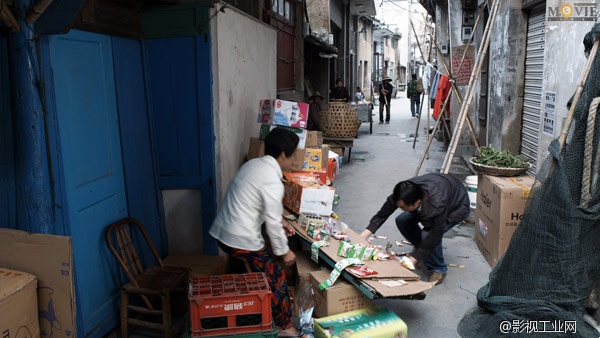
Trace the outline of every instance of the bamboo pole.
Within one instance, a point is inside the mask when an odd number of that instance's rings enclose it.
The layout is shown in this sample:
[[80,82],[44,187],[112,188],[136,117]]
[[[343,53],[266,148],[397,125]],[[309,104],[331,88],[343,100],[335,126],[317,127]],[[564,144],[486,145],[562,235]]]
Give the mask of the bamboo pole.
[[[474,36],[472,34],[468,41],[467,46],[457,69],[460,71],[464,62],[465,58]],[[470,120],[467,115],[467,122],[471,131],[471,136],[475,146],[479,148],[479,144]],[[427,140],[428,144],[426,148],[429,149],[430,144],[429,123],[430,97],[428,103],[427,126]],[[440,120],[446,117],[446,107],[448,103],[450,95],[450,93],[446,98],[442,106]],[[475,30],[478,25],[483,12],[483,9],[488,6],[488,1],[486,1],[483,8],[479,12],[473,30]],[[462,97],[453,82],[452,84],[453,90],[459,102],[462,103]],[[419,172],[424,158],[428,158],[428,151],[426,151],[423,156],[415,172],[415,177]],[[452,135],[444,119],[444,127],[448,135]],[[443,58],[441,60],[448,73],[451,74],[451,70],[449,70]],[[418,128],[421,116],[419,113],[419,119],[417,123],[417,131],[415,135],[418,135]],[[437,50],[441,50],[436,40],[435,41]],[[435,43],[430,32],[431,43]],[[416,136],[413,145],[413,150],[415,147]],[[434,129],[437,129],[438,123],[436,123]],[[442,167],[444,167],[445,163],[444,161]],[[446,161],[446,156],[443,160]]]
[[476,64],[471,74],[467,90],[467,95],[465,99],[462,103],[458,118],[457,127],[452,136],[448,154],[447,155],[447,159],[441,171],[443,173],[448,173],[450,165],[454,156],[458,142],[468,111],[474,92],[475,84],[478,79],[489,44],[490,40],[490,32],[493,26],[498,10],[500,4],[500,0],[494,0],[492,5],[490,18],[486,25],[484,32],[484,37],[480,46],[477,57]]
[[[416,142],[418,135],[418,129],[420,124],[420,120],[422,112],[423,102],[420,102],[419,107],[417,125],[416,123],[416,128],[413,141],[413,149],[415,148]],[[421,56],[423,56],[423,52],[416,30],[412,21],[412,19],[409,19],[412,29],[414,33],[415,37]],[[421,96],[422,99],[425,95],[424,91]],[[432,40],[430,43],[430,52],[431,50]],[[430,60],[430,54],[429,52],[428,61],[429,62]],[[411,102],[411,110],[412,108],[412,100]]]

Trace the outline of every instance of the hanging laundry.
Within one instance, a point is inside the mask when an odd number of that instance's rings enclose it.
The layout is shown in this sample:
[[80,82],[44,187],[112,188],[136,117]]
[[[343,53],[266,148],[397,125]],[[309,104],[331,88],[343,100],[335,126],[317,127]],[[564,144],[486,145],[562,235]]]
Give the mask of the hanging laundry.
[[430,85],[430,79],[434,73],[435,71],[432,66],[428,63],[424,71],[423,77],[422,80],[423,85],[424,93],[428,94],[429,93]]
[[[440,116],[442,112],[441,109],[444,102],[450,91],[451,85],[449,78],[446,74],[442,74],[439,81],[436,92],[434,110],[433,114],[433,118],[436,119]],[[446,114],[445,118],[450,118],[450,100],[449,98],[446,107]]]
[[435,75],[431,77],[431,83],[429,95],[429,99],[431,100],[431,107],[435,107],[435,101],[439,80],[441,76],[441,73],[436,70],[436,71]]

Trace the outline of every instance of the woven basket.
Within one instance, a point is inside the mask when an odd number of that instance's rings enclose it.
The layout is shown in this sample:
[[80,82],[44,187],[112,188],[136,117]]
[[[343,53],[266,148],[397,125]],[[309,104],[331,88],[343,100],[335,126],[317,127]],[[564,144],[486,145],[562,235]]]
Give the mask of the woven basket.
[[355,137],[359,128],[361,123],[358,119],[356,108],[352,107],[345,103],[339,102],[330,102],[326,110],[321,111],[320,118],[323,135],[328,137],[351,138]]
[[499,167],[484,165],[473,161],[473,158],[470,158],[470,164],[472,165],[473,169],[484,174],[495,176],[503,176],[507,177],[520,175],[526,172],[528,168],[519,168]]

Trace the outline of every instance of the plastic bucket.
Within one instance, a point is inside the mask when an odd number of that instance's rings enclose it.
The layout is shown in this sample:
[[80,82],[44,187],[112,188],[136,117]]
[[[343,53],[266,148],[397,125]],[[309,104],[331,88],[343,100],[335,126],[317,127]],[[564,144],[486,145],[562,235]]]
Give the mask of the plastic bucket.
[[471,176],[467,176],[465,180],[465,181],[470,202],[470,206],[472,210],[476,208],[477,198],[477,193],[478,177],[477,175],[473,175]]

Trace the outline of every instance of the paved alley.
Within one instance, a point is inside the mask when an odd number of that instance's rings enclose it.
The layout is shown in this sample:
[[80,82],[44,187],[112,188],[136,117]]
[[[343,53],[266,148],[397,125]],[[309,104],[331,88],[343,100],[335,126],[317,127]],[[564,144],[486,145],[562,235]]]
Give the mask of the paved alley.
[[[423,112],[419,133],[414,149],[413,142],[417,120],[411,118],[409,101],[405,96],[405,92],[399,92],[397,97],[391,101],[391,124],[378,124],[379,107],[375,106],[373,111],[374,115],[373,133],[369,134],[369,124],[364,122],[359,131],[359,137],[355,140],[350,162],[344,164],[337,179],[333,184],[341,201],[333,209],[345,223],[359,233],[366,228],[371,217],[378,211],[388,195],[392,193],[393,187],[400,181],[412,177],[423,155],[427,142],[425,132],[427,124],[426,114]],[[376,303],[384,306],[398,314],[408,324],[409,337],[424,338],[445,338],[460,337],[456,330],[457,324],[468,309],[476,306],[476,293],[487,281],[491,269],[479,251],[473,239],[475,217],[472,213],[467,224],[457,226],[445,234],[443,243],[446,262],[463,265],[464,268],[450,267],[445,281],[428,292],[425,300],[377,300]],[[441,141],[433,140],[429,152],[429,159],[425,159],[421,168],[419,174],[439,171],[446,153],[446,149]],[[401,212],[399,210],[391,216],[376,234],[389,236],[388,240],[378,240],[384,242],[404,239],[394,224],[394,218]],[[449,172],[464,182],[465,177],[472,174],[461,157],[454,159]],[[421,270],[416,270],[425,281],[429,275]],[[410,251],[411,247],[405,246],[405,251]],[[436,122],[431,118],[430,125]]]

